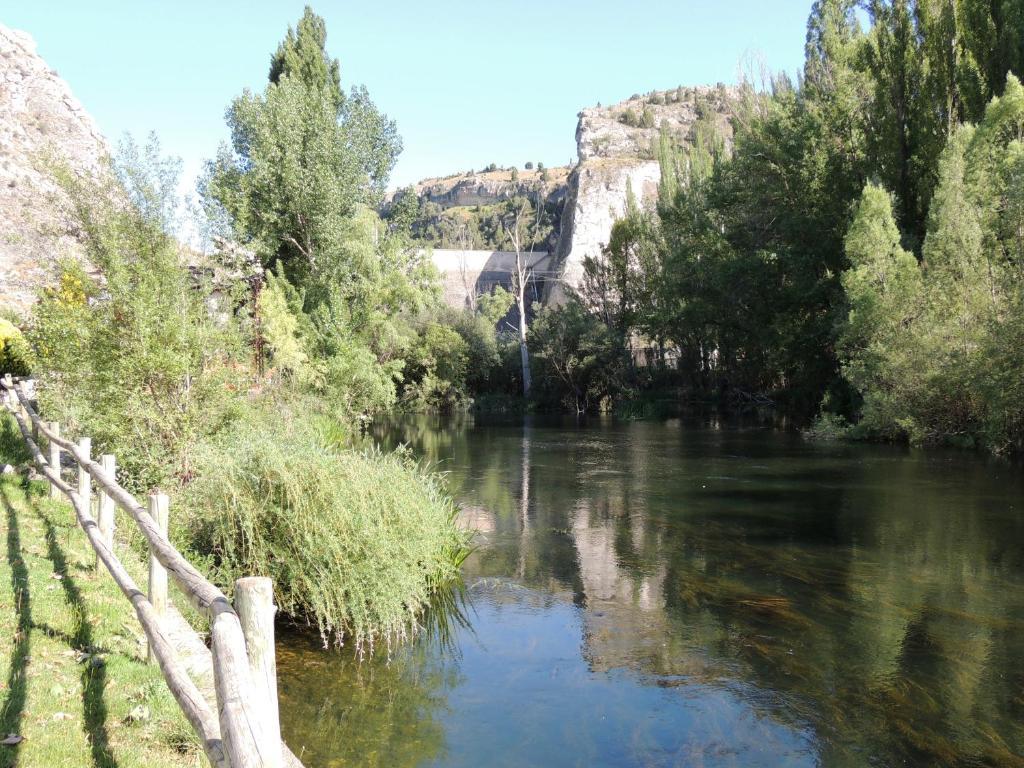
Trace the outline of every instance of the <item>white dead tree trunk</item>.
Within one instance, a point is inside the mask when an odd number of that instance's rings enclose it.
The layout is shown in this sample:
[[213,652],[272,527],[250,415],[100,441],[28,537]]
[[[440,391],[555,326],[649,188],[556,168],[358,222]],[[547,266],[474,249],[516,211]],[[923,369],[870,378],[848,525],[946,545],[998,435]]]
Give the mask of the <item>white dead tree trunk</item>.
[[526,295],[532,275],[532,267],[524,258],[522,247],[522,228],[526,205],[525,199],[514,211],[511,222],[503,225],[507,235],[513,246],[516,257],[515,271],[512,276],[512,287],[519,314],[519,333],[524,397],[529,395],[532,383],[527,338],[528,328],[526,310]]
[[529,515],[530,483],[530,428],[524,425],[521,468],[520,521],[521,528],[519,552],[517,566],[517,577],[521,580],[525,579],[528,540],[530,532]]
[[459,250],[459,272],[466,298],[467,308],[475,314],[477,307],[477,290],[476,279],[469,268],[468,257],[473,245],[467,226],[462,223],[456,233],[456,244]]

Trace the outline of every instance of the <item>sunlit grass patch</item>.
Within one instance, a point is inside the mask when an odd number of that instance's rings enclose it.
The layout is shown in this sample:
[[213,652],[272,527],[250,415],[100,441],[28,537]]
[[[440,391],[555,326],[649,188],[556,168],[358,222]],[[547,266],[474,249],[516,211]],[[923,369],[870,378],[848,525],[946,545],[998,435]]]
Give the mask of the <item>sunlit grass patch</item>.
[[[49,768],[88,766],[194,766],[202,764],[197,741],[166,687],[158,668],[147,664],[140,654],[139,631],[132,608],[106,572],[93,570],[94,556],[68,505],[45,498],[45,485],[26,485],[19,476],[0,477],[0,527],[6,555],[0,563],[0,739],[13,734],[21,742],[0,747],[0,767]],[[10,461],[10,455],[0,453],[0,461]]]

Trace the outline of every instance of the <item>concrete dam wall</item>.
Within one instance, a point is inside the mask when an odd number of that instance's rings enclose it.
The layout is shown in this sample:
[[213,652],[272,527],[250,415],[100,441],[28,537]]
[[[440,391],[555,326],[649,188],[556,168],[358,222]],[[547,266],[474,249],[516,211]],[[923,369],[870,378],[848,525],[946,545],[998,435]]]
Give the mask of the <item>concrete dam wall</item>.
[[[434,249],[430,252],[432,261],[441,274],[445,301],[452,308],[469,308],[475,305],[475,297],[491,292],[495,285],[511,290],[513,275],[516,269],[516,253],[507,251]],[[523,262],[532,274],[528,289],[527,304],[541,300],[548,282],[556,277],[552,271],[552,257],[546,250],[522,253]]]

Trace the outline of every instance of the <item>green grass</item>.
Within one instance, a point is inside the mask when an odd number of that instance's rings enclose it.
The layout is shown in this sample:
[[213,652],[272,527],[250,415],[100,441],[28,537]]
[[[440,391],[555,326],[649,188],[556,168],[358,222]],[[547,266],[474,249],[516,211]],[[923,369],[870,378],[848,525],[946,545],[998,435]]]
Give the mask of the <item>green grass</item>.
[[[68,504],[48,500],[44,483],[27,483],[21,475],[0,476],[0,534],[6,546],[0,568],[0,739],[14,733],[25,739],[15,746],[0,746],[0,768],[39,768],[191,766],[205,765],[196,738],[170,694],[157,667],[147,664],[140,652],[141,631],[131,607],[106,571],[94,572],[92,551]],[[0,415],[0,464],[22,461],[9,416]]]

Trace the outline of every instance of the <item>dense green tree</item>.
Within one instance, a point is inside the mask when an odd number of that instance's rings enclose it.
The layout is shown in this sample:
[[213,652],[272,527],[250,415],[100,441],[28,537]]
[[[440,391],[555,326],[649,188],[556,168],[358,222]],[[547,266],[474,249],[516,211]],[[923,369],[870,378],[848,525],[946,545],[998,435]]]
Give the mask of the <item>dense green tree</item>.
[[920,311],[922,294],[920,270],[914,256],[902,248],[890,195],[879,186],[869,185],[865,188],[846,238],[845,246],[850,265],[842,280],[849,305],[849,314],[840,343],[844,359],[843,375],[864,395],[863,420],[864,427],[893,438],[901,427],[899,414],[906,409],[905,396],[912,387],[910,379],[920,373],[918,356],[912,344],[908,344],[904,331]]
[[928,442],[980,443],[999,451],[1021,446],[1021,408],[1016,400],[1024,371],[1019,356],[1007,352],[1021,339],[1021,235],[1024,230],[1024,144],[1024,87],[1011,75],[1001,97],[992,101],[978,127],[957,127],[939,160],[937,186],[931,205],[921,267],[901,248],[884,191],[868,187],[846,241],[852,268],[842,277],[850,308],[843,335],[844,374],[865,400],[857,429],[868,435]]
[[405,238],[411,238],[414,233],[414,229],[421,216],[422,205],[414,187],[410,186],[400,189],[395,193],[387,210],[386,218],[390,231]]
[[873,0],[867,5],[872,18],[872,28],[865,50],[866,65],[873,79],[874,95],[867,131],[873,163],[884,184],[895,192],[901,226],[912,238],[912,246],[919,247],[923,234],[922,230],[925,193],[922,187],[928,169],[922,156],[926,124],[921,113],[926,107],[923,97],[923,62],[919,36],[911,0]]
[[422,346],[421,317],[440,301],[437,274],[423,254],[407,247],[422,210],[413,191],[396,194],[386,226],[375,212],[400,146],[394,124],[376,109],[364,88],[341,89],[339,63],[325,52],[326,30],[323,20],[307,8],[296,28],[290,30],[271,59],[269,83],[261,94],[245,91],[227,110],[232,140],[209,165],[202,191],[209,211],[221,217],[230,235],[255,251],[265,267],[275,271],[255,305],[263,343],[260,352],[276,371],[330,399],[339,413],[353,420],[396,403],[399,386],[426,369],[412,364]]
[[539,312],[530,330],[530,344],[538,371],[538,386],[541,398],[548,398],[581,414],[601,407],[603,399],[620,389],[617,382],[622,373],[622,359],[614,338],[607,328],[577,300],[572,299],[560,306],[546,308]]
[[255,249],[267,267],[281,262],[289,279],[299,285],[311,280],[331,279],[353,270],[340,257],[346,219],[351,217],[359,204],[377,205],[400,147],[394,123],[377,111],[364,88],[355,88],[347,96],[340,90],[338,61],[329,58],[324,48],[326,33],[323,22],[308,9],[296,30],[290,30],[272,60],[270,82],[261,95],[246,91],[228,108],[232,144],[221,148],[216,159],[209,164],[202,191],[210,211],[226,214],[234,236]]
[[708,196],[733,257],[721,265],[734,279],[732,302],[742,310],[728,315],[735,341],[730,353],[743,367],[742,386],[752,391],[775,392],[797,403],[815,399],[836,373],[832,334],[840,289],[837,277],[846,266],[841,242],[848,220],[850,202],[857,197],[852,185],[863,183],[861,159],[855,147],[847,146],[828,130],[827,112],[782,81],[771,98],[748,95],[751,106],[741,106],[745,121],[737,128],[733,158],[722,166]]
[[271,57],[269,79],[270,83],[279,84],[284,75],[296,78],[311,88],[324,90],[339,111],[344,101],[344,93],[341,86],[339,62],[326,54],[326,26],[323,19],[315,14],[310,7],[306,6],[296,28],[289,27],[285,38]]
[[977,100],[972,103],[972,108],[967,115],[968,119],[979,119],[985,104],[992,98],[1002,94],[1008,72],[1024,77],[1024,5],[1018,0],[961,0],[957,4],[958,25],[963,44],[972,66],[976,68],[980,87]]

